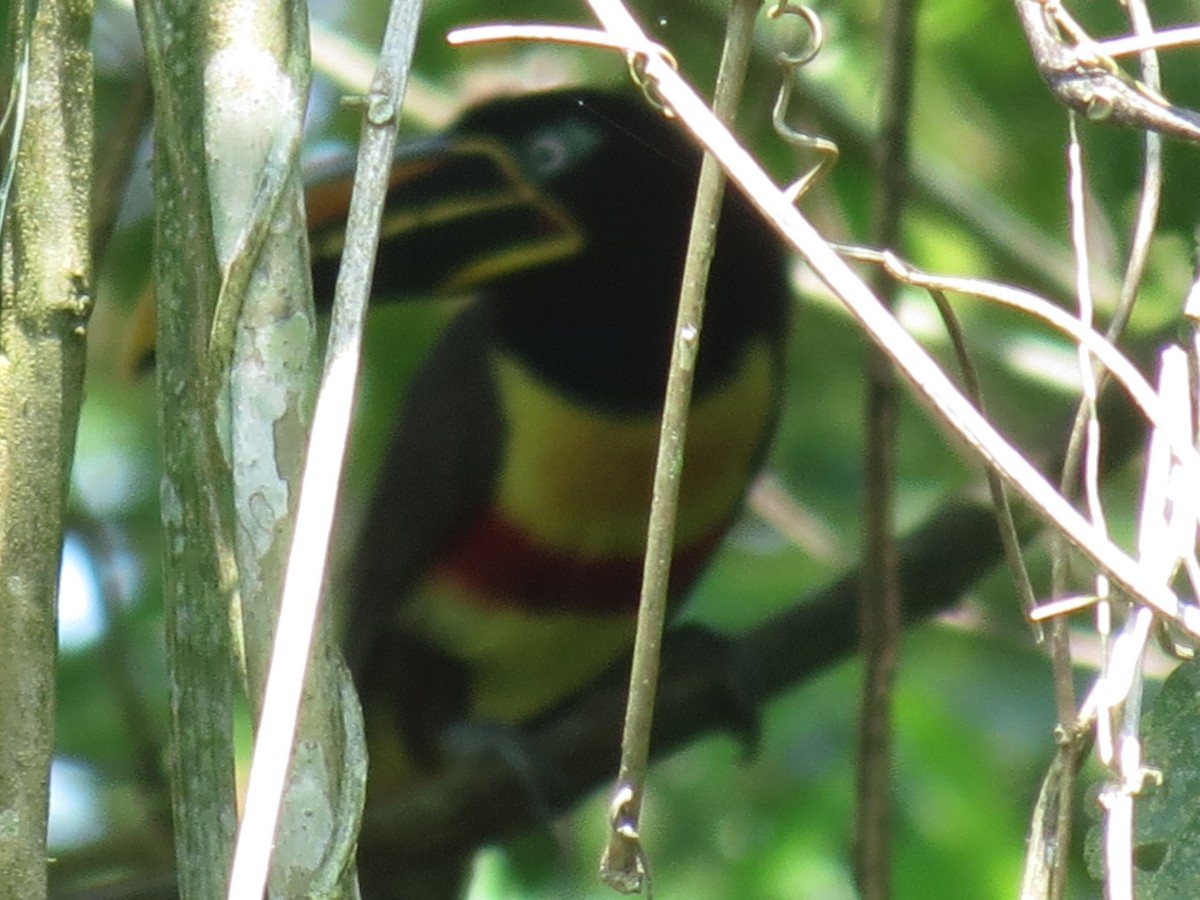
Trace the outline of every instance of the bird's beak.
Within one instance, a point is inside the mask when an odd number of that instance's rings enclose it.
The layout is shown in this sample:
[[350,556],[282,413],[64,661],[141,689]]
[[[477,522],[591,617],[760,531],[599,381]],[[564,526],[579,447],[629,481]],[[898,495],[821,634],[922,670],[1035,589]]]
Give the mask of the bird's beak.
[[[568,258],[582,250],[584,238],[581,228],[560,203],[525,178],[510,152],[501,143],[481,137],[435,137],[402,146],[395,156],[381,225],[379,266],[394,273],[399,291],[406,295],[462,293],[502,276]],[[323,203],[324,186],[317,183],[307,193],[313,262],[340,254],[344,243],[344,215],[326,214],[337,207]],[[345,194],[344,187],[330,183],[331,197]]]
[[[420,140],[402,146],[394,158],[383,212],[373,291],[383,299],[464,293],[494,279],[570,257],[583,250],[584,231],[559,203],[524,177],[512,155],[501,143],[483,138],[449,136]],[[317,305],[328,304],[345,240],[345,224],[354,171],[343,154],[318,163],[306,173],[306,200],[314,279],[318,289]],[[130,377],[144,371],[154,361],[155,293],[149,288],[141,298],[122,355],[122,368]]]

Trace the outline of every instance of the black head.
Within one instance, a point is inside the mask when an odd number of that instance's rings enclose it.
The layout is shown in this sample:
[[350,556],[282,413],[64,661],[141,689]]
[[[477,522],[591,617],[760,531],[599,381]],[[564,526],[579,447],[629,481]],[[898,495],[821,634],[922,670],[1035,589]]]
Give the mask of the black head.
[[[691,136],[638,95],[570,90],[493,101],[466,114],[453,133],[489,136],[506,146],[524,178],[560,205],[579,230],[582,247],[575,253],[498,277],[485,288],[499,336],[538,373],[587,404],[623,410],[657,410],[661,401],[701,154]],[[781,243],[731,188],[725,201],[711,278],[697,385],[699,392],[723,378],[749,336],[767,334],[782,341],[789,299]]]
[[[690,136],[638,94],[570,89],[496,99],[468,110],[445,135],[403,146],[397,153],[376,273],[376,294],[441,295],[478,291],[500,342],[555,387],[595,407],[653,409],[660,404],[701,152]],[[720,380],[749,335],[782,334],[788,293],[783,276],[783,253],[777,239],[731,190],[726,196],[710,283],[706,333],[697,373],[698,389]]]

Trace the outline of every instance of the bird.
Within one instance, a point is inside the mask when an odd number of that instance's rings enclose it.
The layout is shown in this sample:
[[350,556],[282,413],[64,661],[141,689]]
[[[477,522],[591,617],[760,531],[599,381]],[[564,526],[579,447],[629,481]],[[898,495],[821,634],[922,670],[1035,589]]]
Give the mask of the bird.
[[[593,680],[632,645],[656,447],[700,151],[688,134],[638,95],[594,89],[564,89],[492,99],[468,110],[447,133],[401,150],[387,201],[376,279],[435,296],[471,292],[474,299],[449,325],[411,381],[352,560],[346,646],[367,715],[372,791],[382,782],[405,783],[415,767],[437,767],[443,733],[459,720],[519,725],[555,706]],[[723,202],[688,427],[670,594],[672,604],[684,595],[731,524],[762,461],[780,410],[790,298],[782,243],[732,190]],[[334,270],[314,266],[316,290],[333,283]],[[314,229],[314,251],[326,239]]]
[[[556,708],[611,666],[632,647],[659,426],[701,151],[686,131],[638,93],[583,86],[497,97],[468,108],[445,133],[408,141],[397,151],[385,200],[372,300],[466,297],[396,402],[394,428],[340,588],[343,645],[364,709],[369,757],[368,809],[445,764],[449,735],[463,722],[516,728]],[[669,598],[675,610],[734,521],[767,450],[781,410],[791,299],[784,246],[741,196],[729,189],[721,207],[685,447]],[[306,191],[314,293],[319,306],[333,297],[351,177],[335,165],[316,176]],[[129,356],[144,363],[145,347]]]

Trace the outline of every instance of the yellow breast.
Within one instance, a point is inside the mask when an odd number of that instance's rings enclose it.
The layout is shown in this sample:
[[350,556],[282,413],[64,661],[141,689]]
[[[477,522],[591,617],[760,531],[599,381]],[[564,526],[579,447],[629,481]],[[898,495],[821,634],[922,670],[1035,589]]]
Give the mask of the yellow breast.
[[[657,413],[634,417],[597,411],[576,404],[552,390],[514,358],[499,353],[494,361],[503,420],[508,424],[507,446],[498,480],[497,504],[502,514],[549,547],[586,557],[640,555],[644,543],[659,429]],[[680,502],[681,518],[677,527],[677,545],[685,546],[725,521],[745,490],[771,415],[775,388],[771,348],[764,341],[750,344],[727,384],[694,403],[689,420]]]
[[[590,410],[562,398],[511,357],[500,355],[494,360],[499,398],[509,434],[490,511],[521,536],[522,552],[506,554],[507,562],[533,569],[532,582],[540,574],[530,548],[546,548],[546,556],[596,560],[597,584],[606,565],[625,558],[633,568],[642,555],[659,427],[656,415],[636,419]],[[536,609],[522,609],[517,599],[487,592],[464,568],[443,567],[433,570],[402,610],[403,625],[466,664],[473,677],[472,715],[513,723],[547,707],[593,679],[632,643],[636,572],[626,602],[613,603],[607,613],[572,605],[571,587],[563,586],[563,597],[539,598]],[[771,349],[763,342],[749,345],[728,383],[693,405],[686,444],[676,551],[703,551],[729,521],[751,477],[771,416],[776,384]]]

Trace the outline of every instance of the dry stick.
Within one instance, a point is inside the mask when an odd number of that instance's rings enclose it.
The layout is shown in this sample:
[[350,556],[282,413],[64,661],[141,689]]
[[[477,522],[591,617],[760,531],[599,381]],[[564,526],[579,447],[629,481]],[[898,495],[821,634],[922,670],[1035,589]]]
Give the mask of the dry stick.
[[1144,3],[1139,1],[1130,5],[1130,17],[1134,25],[1134,35],[1121,38],[1102,39],[1095,42],[1098,51],[1110,57],[1115,57],[1136,53],[1141,56],[1143,83],[1156,94],[1161,94],[1161,86],[1156,72],[1153,81],[1147,77],[1146,54],[1158,50],[1198,44],[1200,40],[1200,25],[1182,26],[1155,31],[1152,27],[1141,28],[1139,19],[1149,25]]
[[[724,176],[717,161],[705,153],[701,168],[688,244],[659,439],[636,634],[619,772],[610,803],[610,835],[600,863],[601,880],[627,894],[651,887],[641,836],[639,822],[649,756],[650,736],[666,611],[667,593],[687,421],[696,356],[698,352],[706,287],[724,190]],[[713,101],[714,114],[726,121],[734,118],[752,46],[752,33],[758,0],[735,0],[731,7]]]
[[381,214],[396,136],[396,128],[421,12],[421,0],[396,0],[392,4],[376,76],[366,100],[364,130],[348,220],[346,248],[338,277],[325,371],[312,426],[292,546],[251,771],[251,777],[229,889],[230,898],[261,898],[270,855],[249,842],[271,842],[275,830],[317,610],[357,373],[363,321],[372,277]]
[[[1105,334],[1115,342],[1131,315],[1148,255],[1150,242],[1157,221],[1162,181],[1162,136],[1147,130],[1143,138],[1145,150],[1141,194],[1130,253],[1118,306]],[[1105,843],[1107,851],[1114,848],[1114,822],[1122,821],[1125,843],[1121,869],[1124,873],[1122,891],[1132,893],[1132,797],[1118,788],[1115,793],[1119,795],[1115,804],[1105,804]],[[1061,787],[1059,841],[1060,845],[1051,900],[1057,900],[1065,895],[1071,806],[1069,790],[1073,793],[1074,771],[1072,767]],[[1155,94],[1160,90],[1161,82],[1157,54],[1151,45],[1140,51],[1141,78],[1144,84]],[[1154,35],[1154,29],[1144,0],[1135,0],[1129,4],[1129,17],[1136,36],[1143,39]],[[1122,731],[1136,734],[1140,709],[1140,693],[1138,702],[1126,705]],[[1106,852],[1106,890],[1114,891],[1115,867]],[[1141,622],[1149,623],[1149,613],[1143,609],[1131,613]],[[1097,716],[1097,725],[1102,728],[1109,724],[1105,711],[1100,709]],[[1144,478],[1151,478],[1152,455],[1148,454]],[[1072,437],[1081,432],[1082,415],[1078,415]],[[1139,528],[1146,529],[1149,510],[1143,508],[1143,520]],[[1104,390],[1105,380],[1101,373],[1096,391]],[[1069,683],[1069,670],[1063,673],[1063,682]],[[1119,778],[1124,783],[1126,772],[1118,771]],[[1144,542],[1149,536],[1143,531],[1140,538]],[[1167,382],[1165,377],[1159,384],[1161,390]],[[1060,836],[1064,831],[1068,840],[1063,842]],[[1065,633],[1067,627],[1062,623],[1059,630]],[[1135,623],[1132,619],[1126,623],[1126,628]],[[1159,438],[1162,432],[1155,430],[1155,438]],[[1060,575],[1064,567],[1058,566]]]
[[[1094,305],[1089,274],[1084,186],[1086,168],[1082,148],[1078,138],[1077,115],[1068,113],[1067,161],[1071,243],[1076,256],[1076,296],[1079,322],[1089,330],[1094,325]],[[1100,428],[1096,406],[1099,392],[1093,355],[1081,344],[1077,347],[1082,395],[1076,419],[1083,437],[1082,443],[1083,491],[1087,514],[1100,534],[1107,534],[1107,524],[1099,494],[1099,468]],[[1096,615],[1099,622],[1105,657],[1107,659],[1107,638],[1111,608],[1108,602],[1110,587],[1108,580],[1101,572],[1095,576],[1093,593],[1096,598]],[[1064,694],[1058,701],[1063,713],[1067,713],[1074,694],[1068,682],[1056,683],[1056,689]],[[1066,624],[1060,620],[1060,628]]]
[[[890,895],[891,850],[890,819],[892,734],[891,723],[892,696],[901,630],[901,601],[896,575],[896,547],[892,529],[894,521],[896,434],[899,402],[895,374],[882,350],[870,351],[866,389],[863,530],[865,561],[859,604],[860,631],[865,664],[856,759],[856,807],[854,867],[859,894],[866,900],[883,900]],[[884,4],[881,127],[873,169],[877,196],[871,240],[876,246],[893,247],[899,241],[901,216],[908,195],[909,127],[911,113],[917,0],[899,0]],[[886,274],[878,270],[872,286],[880,297],[887,288]]]

